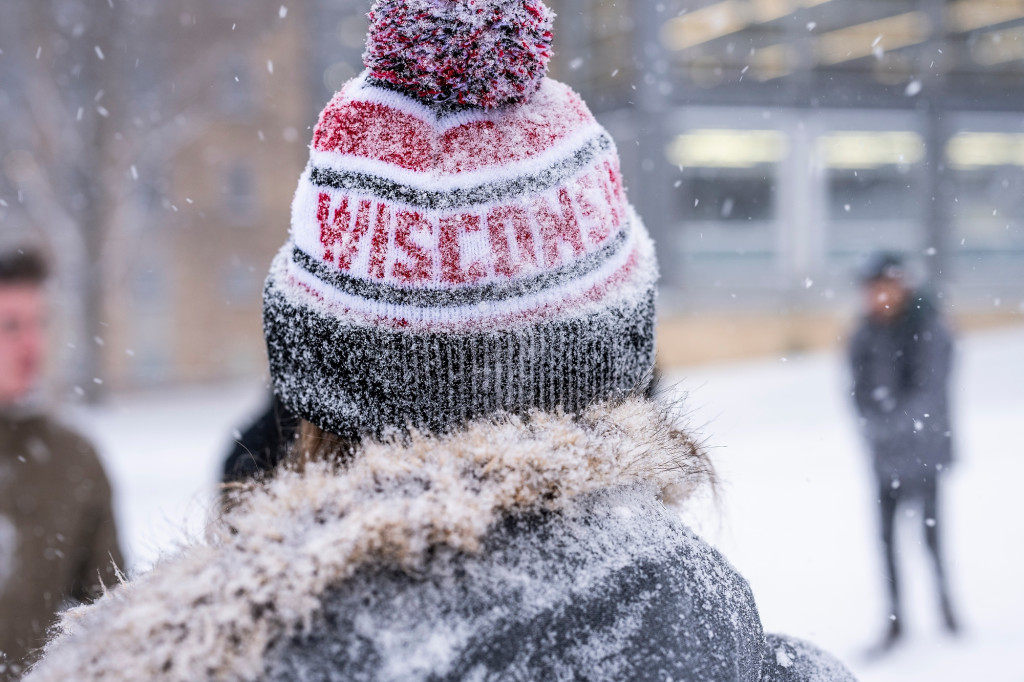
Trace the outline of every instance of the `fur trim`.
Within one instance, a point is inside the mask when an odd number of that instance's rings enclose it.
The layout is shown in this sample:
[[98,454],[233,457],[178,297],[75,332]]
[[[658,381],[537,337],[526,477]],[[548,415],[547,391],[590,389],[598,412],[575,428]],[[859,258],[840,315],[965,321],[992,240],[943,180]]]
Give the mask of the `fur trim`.
[[253,489],[212,530],[206,543],[190,548],[135,581],[116,588],[93,605],[67,611],[59,624],[57,636],[27,682],[58,680],[256,680],[263,671],[262,654],[272,642],[312,626],[324,592],[367,565],[389,564],[413,573],[428,569],[432,550],[444,546],[471,553],[478,550],[491,525],[510,512],[566,509],[582,496],[615,487],[641,486],[653,497],[671,490],[675,496],[713,478],[707,458],[694,441],[674,426],[663,406],[634,398],[617,405],[598,405],[579,416],[534,412],[527,421],[512,417],[473,422],[464,431],[442,437],[414,433],[405,440],[366,444],[346,468],[311,463],[301,472],[287,469]]

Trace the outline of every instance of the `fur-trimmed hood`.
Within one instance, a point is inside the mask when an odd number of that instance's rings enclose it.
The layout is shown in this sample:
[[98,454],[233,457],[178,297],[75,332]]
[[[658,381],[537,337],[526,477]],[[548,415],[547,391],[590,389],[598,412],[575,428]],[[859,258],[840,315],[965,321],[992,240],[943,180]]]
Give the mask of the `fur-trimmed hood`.
[[248,492],[229,513],[213,524],[207,540],[168,559],[138,579],[115,588],[96,603],[67,612],[28,681],[74,680],[256,680],[263,674],[263,653],[274,643],[313,627],[324,593],[370,565],[388,565],[414,575],[426,570],[439,547],[470,554],[478,552],[489,531],[503,518],[520,513],[562,511],[581,498],[612,488],[633,487],[666,501],[678,501],[713,477],[706,457],[694,440],[676,427],[664,406],[634,398],[616,405],[598,405],[578,417],[536,412],[525,420],[509,417],[478,421],[444,438],[421,434],[363,446],[349,465],[308,464],[301,471],[285,469]]

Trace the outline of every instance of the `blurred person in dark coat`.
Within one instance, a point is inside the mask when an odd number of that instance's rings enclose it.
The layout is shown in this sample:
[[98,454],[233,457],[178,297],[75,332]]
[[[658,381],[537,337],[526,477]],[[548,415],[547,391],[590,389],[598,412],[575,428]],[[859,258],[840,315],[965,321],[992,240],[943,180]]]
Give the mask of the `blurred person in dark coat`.
[[910,286],[904,261],[897,253],[878,253],[869,260],[860,276],[867,310],[850,342],[849,355],[854,381],[853,394],[861,425],[872,455],[877,485],[891,619],[876,654],[890,649],[902,636],[901,589],[897,571],[894,532],[896,512],[906,504],[919,505],[926,543],[933,561],[943,624],[950,633],[957,633],[959,626],[952,605],[940,543],[939,482],[953,460],[948,388],[954,341],[946,323],[930,297]]
[[40,407],[34,397],[46,351],[46,264],[39,254],[21,249],[0,254],[0,681],[18,679],[27,657],[44,643],[46,631],[63,605],[91,599],[117,580],[115,565],[123,566],[111,505],[111,493],[107,478],[91,445],[83,438],[53,421]]

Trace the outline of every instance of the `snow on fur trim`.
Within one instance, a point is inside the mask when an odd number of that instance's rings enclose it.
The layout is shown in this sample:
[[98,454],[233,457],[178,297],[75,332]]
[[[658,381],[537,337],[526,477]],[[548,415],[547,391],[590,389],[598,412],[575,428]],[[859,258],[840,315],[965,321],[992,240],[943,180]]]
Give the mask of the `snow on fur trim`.
[[492,109],[524,101],[538,88],[551,56],[553,14],[541,0],[377,0],[370,13],[370,29],[364,61],[373,77],[420,100],[457,107]]
[[595,405],[578,417],[534,411],[527,420],[511,417],[475,421],[458,433],[442,437],[414,433],[404,442],[367,443],[345,469],[323,463],[307,465],[303,471],[285,470],[239,497],[238,506],[214,525],[207,541],[163,562],[147,575],[113,590],[95,604],[66,611],[42,660],[24,682],[147,680],[257,680],[263,671],[262,655],[271,643],[311,627],[320,607],[320,596],[367,565],[392,565],[413,573],[426,568],[434,548],[445,547],[475,553],[490,528],[506,514],[534,510],[568,510],[583,496],[614,488],[635,487],[652,498],[706,483],[713,476],[704,451],[675,425],[666,407],[633,397],[616,405]]

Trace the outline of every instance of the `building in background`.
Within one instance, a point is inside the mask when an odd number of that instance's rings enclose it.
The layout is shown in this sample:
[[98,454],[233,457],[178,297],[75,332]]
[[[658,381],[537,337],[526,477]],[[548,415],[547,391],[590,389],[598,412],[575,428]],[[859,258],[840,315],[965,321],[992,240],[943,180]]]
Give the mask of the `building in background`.
[[[142,121],[144,149],[135,156],[128,175],[142,188],[131,195],[107,247],[110,251],[106,288],[106,317],[112,325],[104,343],[109,349],[103,374],[118,387],[174,381],[192,382],[258,375],[266,364],[260,322],[262,284],[271,258],[279,246],[290,222],[290,200],[306,154],[309,99],[302,5],[271,0],[198,0],[171,2],[154,1],[133,4],[130,57],[136,55],[131,97]],[[156,91],[146,91],[150,83],[162,84]]]
[[620,143],[631,193],[659,245],[663,274],[663,316],[701,314],[700,323],[685,327],[689,340],[699,345],[704,334],[720,353],[742,352],[737,337],[759,338],[765,351],[834,342],[855,294],[852,270],[865,253],[883,248],[906,252],[962,319],[1020,317],[1024,295],[1024,118],[1024,4],[1013,0],[678,0],[620,3],[562,0],[559,33],[565,77],[581,91]]
[[291,197],[306,155],[311,106],[304,4],[264,0],[138,0],[126,4],[101,0],[42,0],[18,5],[2,22],[4,87],[0,88],[0,106],[8,123],[0,133],[0,210],[5,232],[30,234],[47,245],[60,279],[61,304],[54,318],[61,327],[63,392],[94,397],[105,390],[261,375],[266,364],[260,322],[262,280],[289,224]]
[[[616,0],[547,0],[558,15],[552,75],[576,87],[617,140],[631,196],[658,242],[662,271],[663,360],[668,364],[834,344],[853,308],[853,267],[864,254],[883,247],[906,251],[963,319],[1021,317],[1024,286],[1024,3],[1014,0]],[[370,0],[36,0],[11,7],[0,26],[0,116],[0,223],[4,232],[42,233],[62,276],[65,389],[73,394],[165,384],[260,376],[266,367],[260,323],[262,279],[289,223],[290,203],[316,114],[335,90],[360,70]]]

